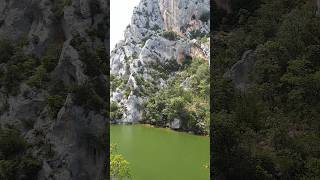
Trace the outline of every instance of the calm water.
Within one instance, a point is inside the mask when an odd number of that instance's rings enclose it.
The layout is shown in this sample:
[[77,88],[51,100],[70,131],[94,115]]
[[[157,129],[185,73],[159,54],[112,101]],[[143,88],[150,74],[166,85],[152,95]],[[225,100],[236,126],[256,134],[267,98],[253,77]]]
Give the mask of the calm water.
[[173,130],[158,128],[154,128],[142,125],[111,125],[111,143],[117,143],[119,152],[130,162],[130,166],[133,177],[134,180],[209,180],[209,170],[204,167],[209,164],[209,138],[205,137],[192,135],[186,133],[171,131]]

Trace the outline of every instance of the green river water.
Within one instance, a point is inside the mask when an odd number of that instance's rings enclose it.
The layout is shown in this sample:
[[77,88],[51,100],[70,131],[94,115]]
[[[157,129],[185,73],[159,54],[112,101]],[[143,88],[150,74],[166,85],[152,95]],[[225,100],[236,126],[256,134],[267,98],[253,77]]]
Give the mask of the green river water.
[[118,146],[118,151],[129,161],[131,172],[133,176],[133,180],[209,180],[209,169],[204,167],[209,164],[209,137],[192,135],[187,133],[173,131],[168,129],[160,128],[155,128],[143,125],[111,125],[111,143],[116,143]]

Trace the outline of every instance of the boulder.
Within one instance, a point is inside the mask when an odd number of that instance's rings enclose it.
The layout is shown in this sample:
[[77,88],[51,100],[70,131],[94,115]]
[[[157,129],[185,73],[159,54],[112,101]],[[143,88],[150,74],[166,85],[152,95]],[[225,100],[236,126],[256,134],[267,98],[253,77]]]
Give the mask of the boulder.
[[176,130],[181,128],[181,120],[176,118],[170,123],[169,127],[172,129],[175,129]]

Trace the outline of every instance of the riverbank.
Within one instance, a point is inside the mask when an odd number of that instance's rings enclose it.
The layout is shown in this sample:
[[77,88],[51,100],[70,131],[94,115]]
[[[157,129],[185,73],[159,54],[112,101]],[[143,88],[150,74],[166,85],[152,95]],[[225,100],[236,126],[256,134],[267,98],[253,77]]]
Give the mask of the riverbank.
[[153,124],[145,123],[139,123],[125,122],[121,122],[111,121],[110,124],[113,125],[141,125],[147,127],[157,128],[171,130],[173,131],[186,133],[194,135],[201,136],[209,137],[209,134],[203,133],[197,133],[193,131],[184,131],[183,129],[171,128],[168,126],[161,126]]

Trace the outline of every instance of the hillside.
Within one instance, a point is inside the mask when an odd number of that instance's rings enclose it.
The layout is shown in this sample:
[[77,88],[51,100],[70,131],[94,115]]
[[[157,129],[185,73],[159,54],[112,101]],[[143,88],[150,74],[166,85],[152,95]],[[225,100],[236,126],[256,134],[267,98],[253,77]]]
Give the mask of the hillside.
[[212,104],[211,119],[211,178],[232,180],[269,179],[287,179],[294,180],[319,179],[320,145],[320,103],[320,63],[320,29],[319,6],[317,8],[317,1],[295,0],[261,0],[257,1],[243,0],[228,0],[228,11],[217,3],[213,8],[214,30],[212,40],[212,49],[214,53],[211,63],[211,100]]

